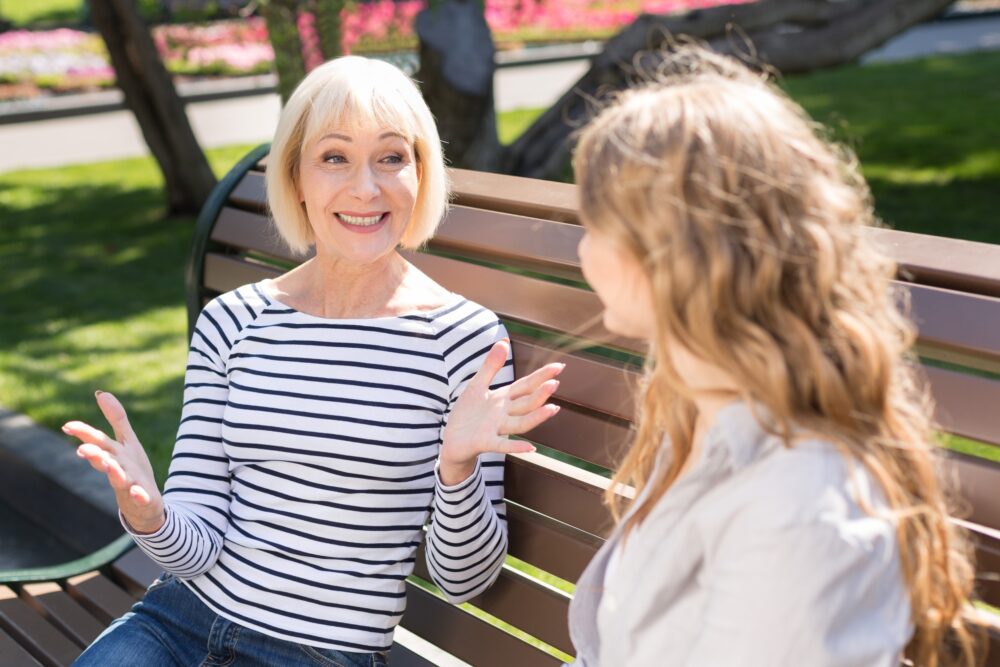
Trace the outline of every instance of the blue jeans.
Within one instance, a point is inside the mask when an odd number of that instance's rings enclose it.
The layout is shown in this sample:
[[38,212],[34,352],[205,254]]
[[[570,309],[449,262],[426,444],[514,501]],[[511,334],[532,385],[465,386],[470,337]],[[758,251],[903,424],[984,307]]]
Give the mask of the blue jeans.
[[387,667],[388,653],[354,653],[309,646],[269,636],[228,620],[214,613],[174,575],[163,574],[147,591],[143,598],[127,613],[112,623],[74,663],[73,667],[167,667],[224,666],[235,667],[264,666]]

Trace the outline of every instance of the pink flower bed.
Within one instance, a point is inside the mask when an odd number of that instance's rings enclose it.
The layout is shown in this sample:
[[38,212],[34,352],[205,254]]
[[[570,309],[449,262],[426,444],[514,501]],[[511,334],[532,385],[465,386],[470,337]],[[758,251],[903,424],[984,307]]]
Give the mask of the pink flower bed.
[[[663,13],[751,1],[747,0],[486,0],[485,15],[499,43],[541,39],[558,40],[561,33],[575,38],[590,34],[597,38],[609,36],[629,23],[641,12]],[[114,75],[101,39],[95,34],[66,29],[46,31],[13,31],[0,34],[0,82],[62,90],[113,85]],[[153,39],[168,69],[176,74],[201,75],[240,75],[271,71],[274,56],[263,17],[251,17],[246,19],[219,21],[203,25],[188,24],[158,26],[153,29]],[[414,24],[416,15],[426,6],[427,0],[378,0],[349,3],[342,15],[342,44],[346,53],[405,49],[415,44]],[[313,15],[300,15],[298,25],[304,43],[303,55],[309,69],[322,62]]]
[[0,34],[0,82],[18,83],[37,88],[67,89],[97,87],[113,83],[114,73],[108,62],[102,41],[95,35],[68,29],[58,29],[44,32],[12,31]]
[[186,24],[157,26],[153,30],[154,41],[168,69],[178,73],[208,73],[237,75],[269,71],[274,58],[274,52],[269,42],[265,21],[260,17],[251,17],[243,20],[220,21],[204,25]]

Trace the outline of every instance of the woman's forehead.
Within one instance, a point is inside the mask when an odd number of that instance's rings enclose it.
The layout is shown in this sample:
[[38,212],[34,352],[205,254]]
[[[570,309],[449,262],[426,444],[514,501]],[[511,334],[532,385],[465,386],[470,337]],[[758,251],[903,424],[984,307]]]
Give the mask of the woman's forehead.
[[363,114],[346,112],[336,116],[326,118],[316,124],[309,133],[311,141],[320,141],[330,138],[336,138],[346,141],[350,141],[363,138],[384,140],[398,138],[408,142],[412,140],[405,128],[401,127],[387,119],[379,119]]

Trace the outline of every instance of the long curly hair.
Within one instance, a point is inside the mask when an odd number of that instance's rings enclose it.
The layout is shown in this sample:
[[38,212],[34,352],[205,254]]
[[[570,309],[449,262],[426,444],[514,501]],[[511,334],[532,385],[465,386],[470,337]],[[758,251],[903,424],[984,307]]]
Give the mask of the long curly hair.
[[[903,294],[892,285],[896,264],[874,247],[863,227],[876,224],[870,193],[851,152],[829,141],[803,110],[767,79],[736,61],[690,44],[663,55],[662,66],[648,81],[622,93],[582,130],[574,159],[583,224],[620,244],[639,260],[655,298],[655,334],[650,343],[634,442],[618,468],[606,498],[619,521],[622,515],[615,489],[622,484],[651,490],[627,520],[626,533],[642,521],[675,480],[690,456],[697,412],[693,392],[673,366],[668,350],[673,344],[725,370],[740,388],[740,398],[765,406],[773,430],[790,447],[793,428],[804,428],[832,439],[847,459],[863,465],[880,484],[895,519],[903,575],[909,592],[914,633],[905,656],[921,667],[975,663],[979,641],[967,617],[974,574],[968,537],[949,520],[945,489],[935,467],[932,405],[911,352],[916,330],[904,315]],[[669,464],[655,480],[650,478],[665,435],[673,451]]]

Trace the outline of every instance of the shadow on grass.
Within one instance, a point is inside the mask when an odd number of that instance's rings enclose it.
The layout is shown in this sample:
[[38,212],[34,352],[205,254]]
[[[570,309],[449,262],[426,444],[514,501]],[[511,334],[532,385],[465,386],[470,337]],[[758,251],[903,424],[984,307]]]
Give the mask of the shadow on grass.
[[1000,62],[1000,52],[926,58],[910,62],[846,67],[787,79],[782,85],[817,120],[829,126],[835,138],[854,148],[874,194],[878,214],[894,227],[910,231],[995,243],[1000,243],[1000,227],[989,223],[1000,206],[1000,124],[982,121],[993,116],[1000,101],[1000,91],[995,84]]
[[1000,244],[1000,226],[997,222],[996,212],[1000,207],[1000,178],[957,178],[941,183],[902,183],[870,174],[867,179],[874,195],[878,216],[892,228],[913,232],[996,244]]
[[183,275],[194,222],[189,218],[164,219],[161,192],[155,189],[121,190],[109,185],[51,186],[41,191],[41,199],[11,206],[6,195],[12,188],[0,184],[0,217],[2,228],[0,255],[3,259],[2,286],[5,325],[0,332],[0,346],[50,333],[55,322],[60,328],[113,319],[120,319],[151,308],[184,303]]
[[10,408],[27,413],[51,429],[69,419],[82,419],[102,428],[106,426],[92,399],[95,388],[115,391],[126,405],[136,431],[150,452],[159,478],[163,479],[179,415],[186,340],[184,321],[184,274],[194,223],[192,218],[164,218],[162,191],[157,187],[116,186],[101,182],[39,185],[40,174],[23,171],[24,178],[0,178],[0,295],[3,305],[0,333],[0,393]]
[[995,73],[1000,66],[1000,53],[989,52],[926,58],[907,62],[847,66],[789,78],[782,85],[816,119],[833,127],[840,137],[856,147],[862,155],[869,153],[877,162],[916,167],[951,167],[964,161],[969,154],[997,146],[996,142],[982,142],[983,136],[997,137],[997,129],[984,122],[982,112],[994,108],[1000,100],[1000,93],[995,84]]

